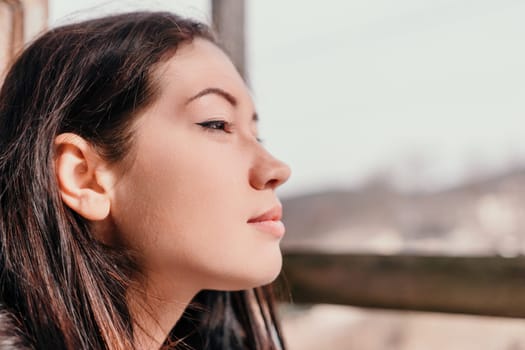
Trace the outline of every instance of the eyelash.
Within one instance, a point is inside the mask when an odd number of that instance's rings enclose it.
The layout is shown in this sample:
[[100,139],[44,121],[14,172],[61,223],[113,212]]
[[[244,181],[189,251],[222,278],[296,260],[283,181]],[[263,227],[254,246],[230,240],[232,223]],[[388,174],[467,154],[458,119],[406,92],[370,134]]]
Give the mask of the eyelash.
[[[229,134],[232,133],[233,123],[228,122],[223,120],[210,120],[212,121],[208,121],[197,123],[197,125],[199,125],[208,131],[213,132],[221,131]],[[263,143],[263,140],[258,137],[256,139],[259,143]]]
[[207,121],[199,123],[196,123],[205,129],[212,132],[217,131],[222,131],[227,133],[231,133],[232,123],[222,120],[210,120],[212,121]]

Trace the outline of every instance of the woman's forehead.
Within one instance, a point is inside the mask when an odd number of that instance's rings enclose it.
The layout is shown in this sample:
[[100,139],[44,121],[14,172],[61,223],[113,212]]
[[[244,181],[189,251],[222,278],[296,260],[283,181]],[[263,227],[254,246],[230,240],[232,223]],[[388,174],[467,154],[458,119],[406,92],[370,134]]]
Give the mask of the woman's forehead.
[[214,44],[205,39],[197,38],[191,42],[183,45],[177,49],[176,53],[156,70],[157,80],[162,91],[166,91],[175,90],[180,98],[189,98],[205,88],[214,87],[220,88],[233,94],[237,94],[246,88],[244,82],[231,61],[223,51]]
[[164,101],[168,100],[180,108],[185,108],[191,100],[204,91],[218,91],[234,106],[247,106],[254,111],[252,96],[244,81],[227,55],[219,47],[205,39],[197,38],[191,42],[180,46],[174,55],[158,67],[154,73],[154,77],[159,93],[159,99]]

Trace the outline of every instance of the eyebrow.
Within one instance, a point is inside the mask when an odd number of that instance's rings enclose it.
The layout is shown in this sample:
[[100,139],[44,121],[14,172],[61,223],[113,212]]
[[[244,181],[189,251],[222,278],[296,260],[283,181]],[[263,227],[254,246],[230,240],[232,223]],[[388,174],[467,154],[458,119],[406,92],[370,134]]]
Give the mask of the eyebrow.
[[227,92],[219,88],[210,87],[203,90],[199,92],[195,95],[191,97],[186,101],[186,105],[199,98],[209,94],[214,94],[219,96],[223,98],[229,102],[232,106],[237,106],[238,103],[236,98],[234,96]]
[[[224,90],[219,88],[211,87],[203,90],[199,92],[193,96],[188,99],[185,104],[187,105],[193,101],[197,99],[206,95],[213,94],[217,95],[223,98],[227,101],[233,106],[236,107],[238,103],[237,99],[231,94]],[[255,111],[252,117],[252,121],[256,122],[260,121],[258,115]]]

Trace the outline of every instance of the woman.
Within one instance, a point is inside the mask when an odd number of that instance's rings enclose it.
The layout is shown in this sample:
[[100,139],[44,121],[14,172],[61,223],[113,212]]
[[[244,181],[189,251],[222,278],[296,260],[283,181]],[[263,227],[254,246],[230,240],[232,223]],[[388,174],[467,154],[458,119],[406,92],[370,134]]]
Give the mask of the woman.
[[280,238],[285,233],[275,189],[289,178],[290,168],[267,153],[258,140],[257,115],[246,86],[226,55],[217,47],[207,26],[167,13],[136,12],[100,18],[54,29],[41,36],[22,53],[8,72],[0,93],[0,177],[1,311],[0,349],[19,349],[278,349],[283,347],[269,286],[259,288],[275,279],[281,268]]

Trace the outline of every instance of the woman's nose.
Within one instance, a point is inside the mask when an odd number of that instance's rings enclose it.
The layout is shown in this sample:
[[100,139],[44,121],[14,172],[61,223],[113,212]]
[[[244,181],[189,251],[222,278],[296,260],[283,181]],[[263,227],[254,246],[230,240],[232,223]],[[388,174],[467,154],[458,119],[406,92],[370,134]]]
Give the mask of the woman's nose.
[[277,159],[265,150],[264,150],[262,155],[254,160],[254,164],[250,170],[250,185],[257,190],[271,189],[273,190],[288,180],[291,174],[291,169],[287,164]]

